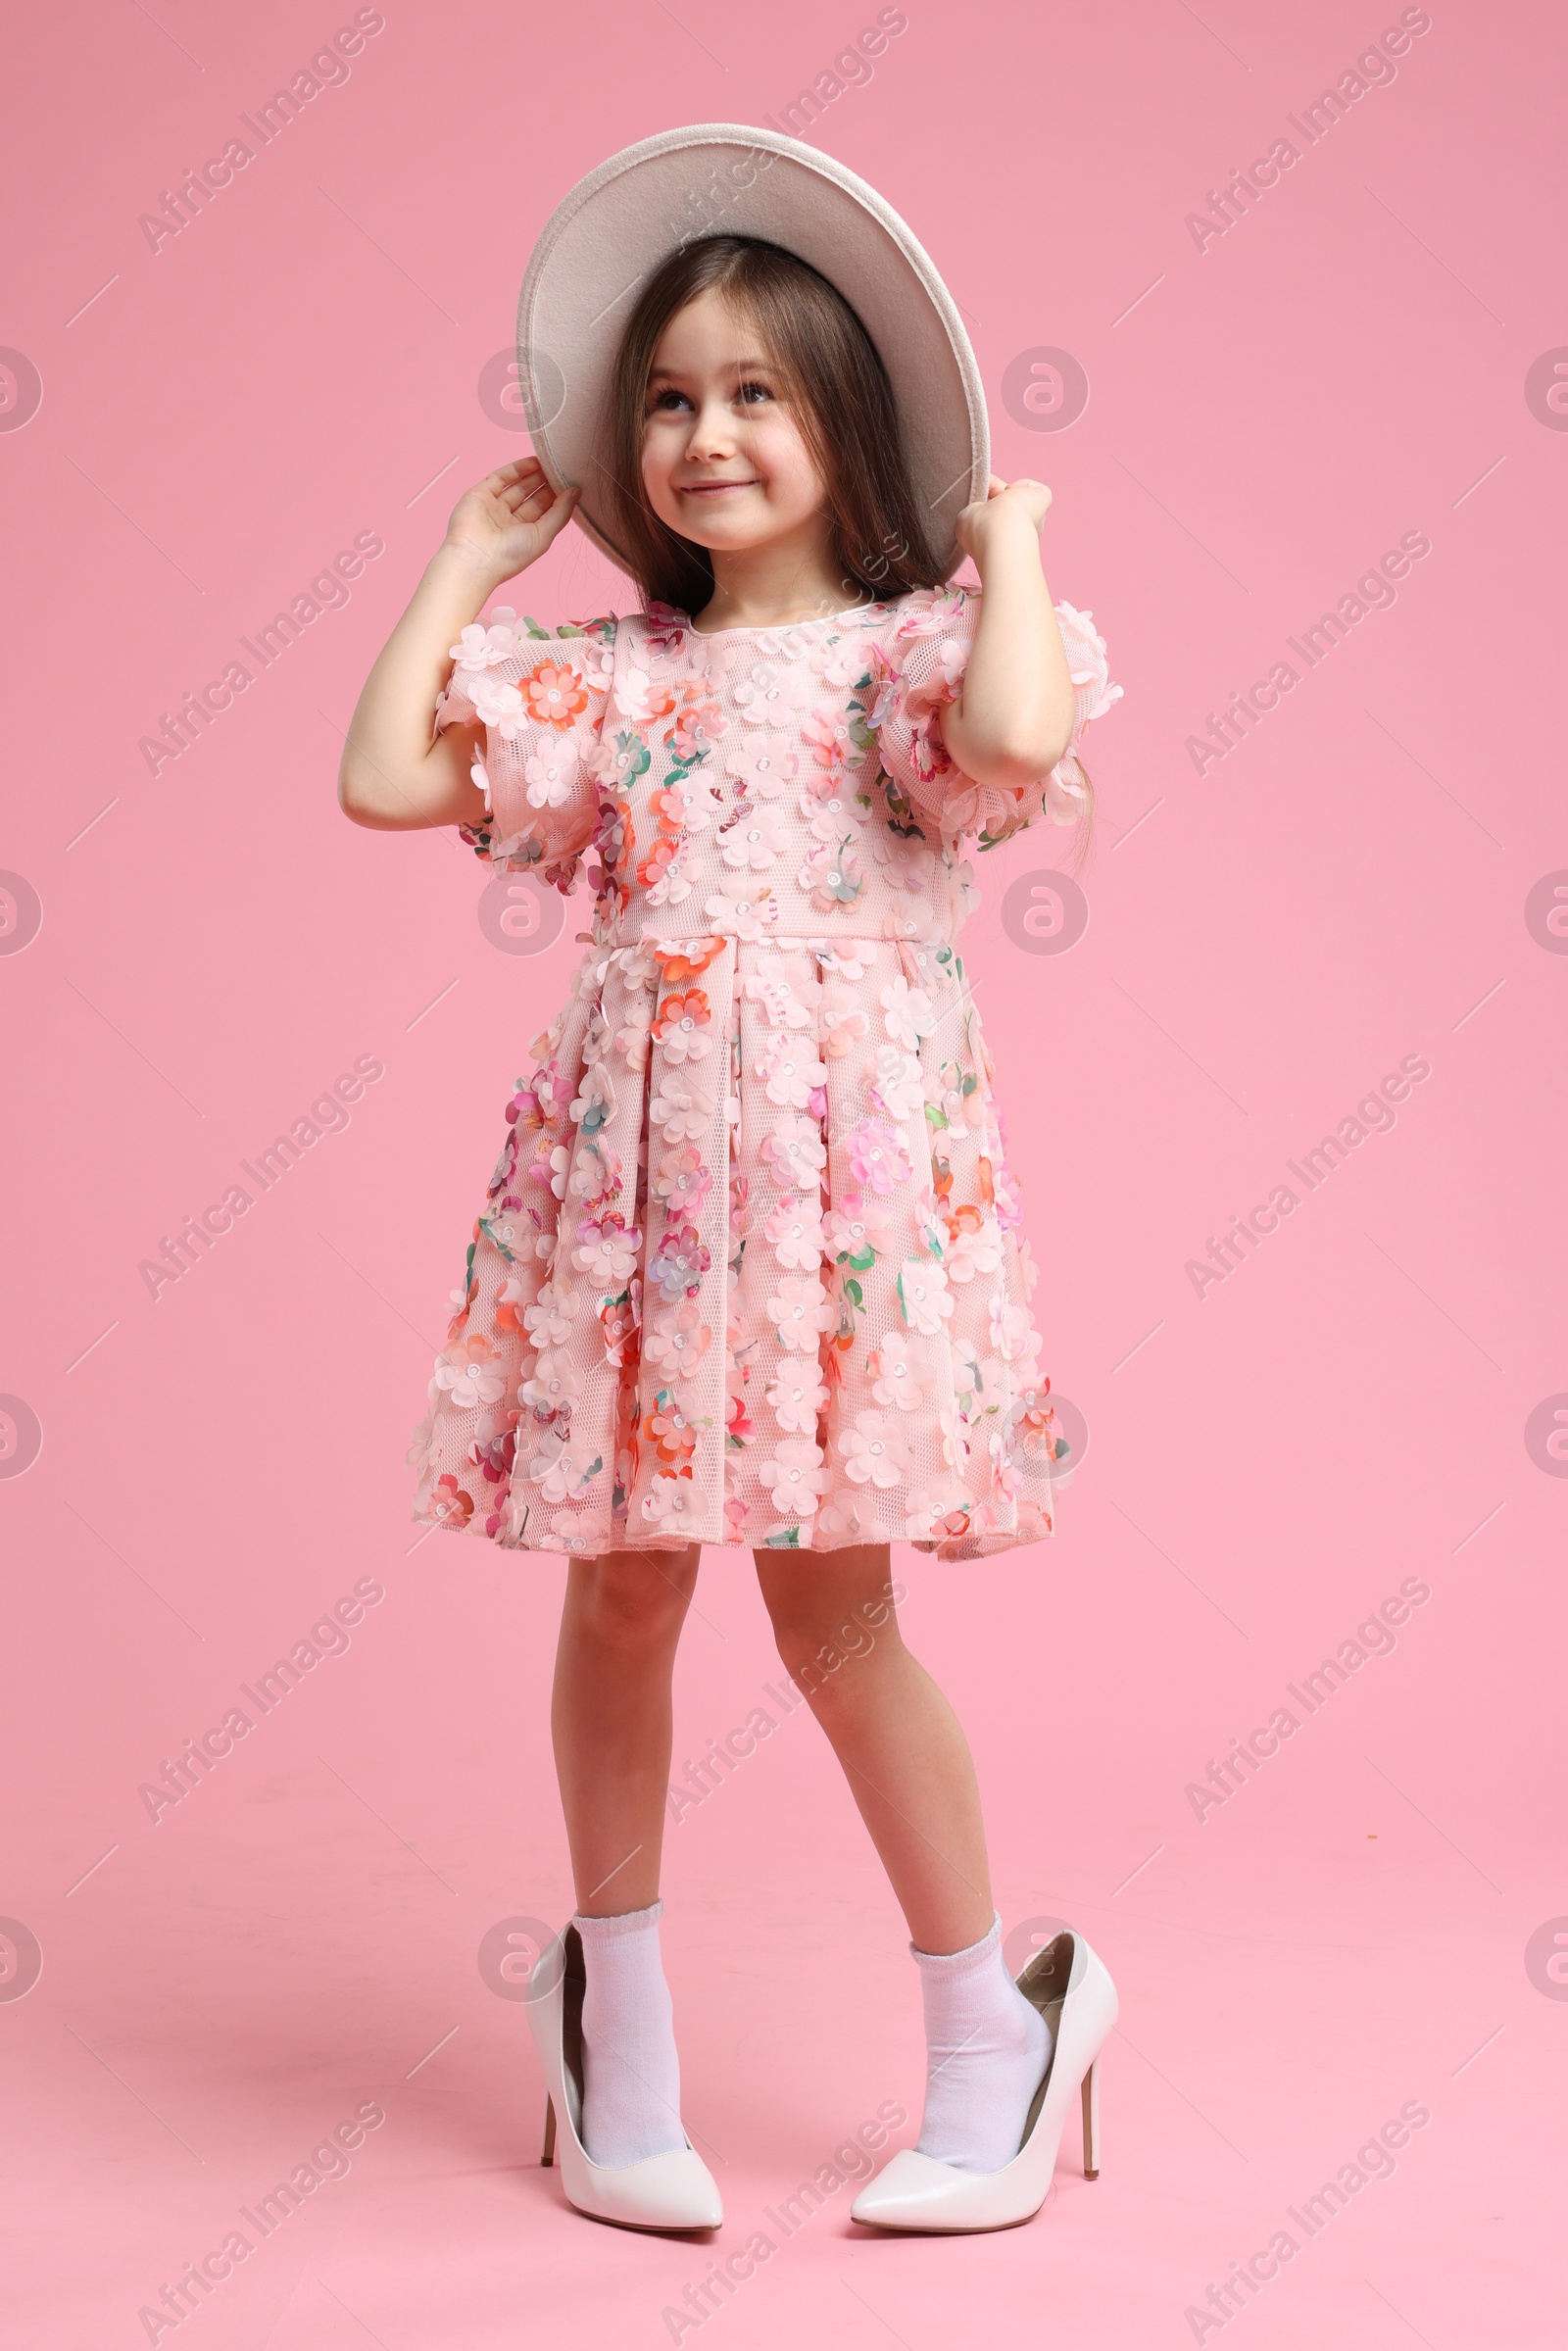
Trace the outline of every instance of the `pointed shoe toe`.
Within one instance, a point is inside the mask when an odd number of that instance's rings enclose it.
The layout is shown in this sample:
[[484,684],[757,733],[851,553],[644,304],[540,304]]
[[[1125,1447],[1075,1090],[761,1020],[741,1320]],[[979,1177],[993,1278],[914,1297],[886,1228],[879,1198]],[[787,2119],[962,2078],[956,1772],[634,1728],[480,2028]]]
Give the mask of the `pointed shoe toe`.
[[1037,2204],[1014,2210],[1022,2194],[1016,2181],[1010,2194],[998,2191],[1004,2175],[967,2172],[910,2149],[900,2150],[855,2200],[850,2215],[858,2223],[896,2229],[938,2231],[1004,2227],[1030,2217]]
[[595,2165],[583,2153],[580,2165],[573,2163],[564,2139],[561,2142],[563,2182],[570,2202],[587,2216],[629,2228],[672,2231],[707,2231],[722,2225],[723,2209],[717,2185],[702,2157],[690,2146],[647,2158],[626,2167],[608,2168]]

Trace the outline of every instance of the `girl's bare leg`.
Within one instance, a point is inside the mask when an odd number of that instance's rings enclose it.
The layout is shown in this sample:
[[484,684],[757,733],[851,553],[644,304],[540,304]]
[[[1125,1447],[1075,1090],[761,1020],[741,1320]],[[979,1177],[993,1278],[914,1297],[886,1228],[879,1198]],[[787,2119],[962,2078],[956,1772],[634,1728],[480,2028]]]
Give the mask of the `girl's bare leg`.
[[927,2077],[917,2152],[962,2171],[998,2172],[1017,2153],[1028,2108],[1050,2056],[1050,2029],[1007,1975],[992,1896],[976,1780],[966,1739],[946,1698],[902,1641],[892,1599],[888,1550],[868,1546],[819,1555],[786,1551],[757,1554],[759,1574],[783,1659],[834,1746],[908,1925],[919,1967],[927,2047]]
[[803,1690],[846,1772],[851,1788],[919,1950],[941,1954],[964,1949],[988,1934],[995,1918],[977,1782],[967,1741],[952,1708],[932,1678],[904,1645],[892,1598],[888,1548],[867,1546],[831,1552],[760,1551],[754,1556],[783,1664]]
[[581,2015],[584,2144],[593,2162],[615,2169],[685,2146],[670,1996],[659,1954],[659,1876],[671,1749],[671,1671],[698,1566],[696,1547],[680,1553],[619,1552],[568,1564],[551,1713],[557,1768],[571,1855],[586,1977]]
[[552,1734],[579,1914],[588,1917],[612,1916],[646,1908],[657,1899],[671,1752],[671,1675],[676,1646],[698,1573],[699,1551],[613,1552],[594,1560],[570,1560],[559,1640],[552,1704]]

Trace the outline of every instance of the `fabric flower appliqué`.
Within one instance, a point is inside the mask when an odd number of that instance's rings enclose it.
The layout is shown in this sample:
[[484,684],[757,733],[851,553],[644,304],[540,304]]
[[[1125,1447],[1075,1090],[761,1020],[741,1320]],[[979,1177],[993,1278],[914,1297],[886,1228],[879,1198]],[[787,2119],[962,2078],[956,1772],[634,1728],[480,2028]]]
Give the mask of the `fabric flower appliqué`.
[[515,631],[513,625],[493,625],[487,628],[473,622],[461,630],[459,643],[449,648],[450,657],[461,671],[480,672],[513,657],[519,651]]
[[617,710],[633,725],[649,724],[668,715],[675,707],[673,694],[665,684],[654,684],[648,670],[631,661],[627,665],[616,692]]
[[846,825],[863,823],[866,813],[848,798],[841,779],[819,775],[801,796],[801,808],[813,839],[829,848],[852,837],[846,831]]
[[821,1449],[811,1439],[797,1438],[785,1440],[778,1445],[772,1457],[759,1464],[759,1476],[769,1492],[775,1509],[781,1517],[808,1517],[813,1515],[830,1479]]
[[837,848],[824,847],[814,852],[800,869],[797,878],[800,888],[809,894],[813,904],[825,911],[856,903],[864,888],[864,873],[858,857],[849,849],[847,837]]
[[852,634],[832,637],[814,648],[809,657],[809,666],[828,688],[842,689],[858,684],[866,671],[869,649],[863,639]]
[[878,1052],[873,1082],[874,1096],[888,1118],[897,1125],[918,1114],[925,1100],[925,1083],[918,1058],[894,1045],[885,1045]]
[[995,1274],[1002,1263],[1001,1236],[996,1225],[985,1219],[973,1207],[963,1207],[957,1213],[944,1259],[949,1280],[957,1284],[966,1284],[980,1274]]
[[857,1044],[866,1036],[869,1024],[867,1015],[846,992],[834,987],[830,993],[824,990],[820,1050],[828,1059],[843,1059],[849,1056]]
[[546,1435],[527,1464],[527,1475],[540,1489],[543,1499],[550,1502],[563,1502],[592,1479],[603,1465],[597,1458],[592,1463],[584,1463],[573,1445],[559,1438]]
[[670,1144],[699,1140],[708,1130],[713,1115],[713,1099],[711,1093],[690,1081],[669,1075],[650,1102],[650,1117],[660,1128],[665,1141]]
[[684,842],[671,836],[660,835],[654,842],[647,857],[637,868],[638,878],[645,888],[649,906],[680,906],[692,893],[689,856]]
[[776,810],[763,807],[743,814],[722,832],[719,840],[720,854],[724,863],[732,869],[762,874],[771,867],[784,846],[783,818]]
[[801,723],[802,740],[808,745],[817,766],[830,770],[841,768],[853,749],[849,719],[840,710],[822,710],[808,714]]
[[467,1527],[474,1507],[472,1497],[459,1486],[455,1477],[448,1472],[437,1481],[430,1497],[432,1514],[436,1520],[445,1526],[461,1530]]
[[935,1017],[929,996],[921,989],[912,989],[902,973],[881,990],[879,1000],[884,1009],[884,1024],[888,1038],[905,1052],[916,1053],[920,1041],[931,1033],[935,1025]]
[[695,1297],[711,1262],[710,1251],[693,1225],[684,1223],[666,1230],[648,1267],[647,1278],[650,1287],[659,1290],[667,1303],[682,1295]]
[[520,728],[526,721],[521,693],[517,687],[485,673],[466,682],[477,718],[487,727],[495,730],[505,741],[514,740]]
[[846,938],[827,944],[820,944],[817,950],[824,973],[831,973],[851,983],[863,979],[871,967],[876,951],[869,941]]
[[567,662],[545,661],[519,680],[519,689],[529,717],[558,729],[568,729],[587,708],[588,698],[584,680],[576,668]]
[[704,909],[709,918],[743,941],[754,943],[764,937],[764,924],[777,919],[777,905],[769,893],[755,896],[716,894],[707,899]]
[[703,1322],[697,1305],[689,1299],[681,1305],[664,1307],[656,1313],[644,1341],[644,1354],[649,1363],[680,1384],[695,1378],[711,1343],[711,1329]]
[[764,1087],[768,1100],[782,1108],[804,1110],[808,1106],[813,1091],[826,1085],[828,1072],[811,1048],[795,1035],[786,1034],[758,1063],[756,1074]]
[[865,1190],[886,1197],[910,1174],[910,1162],[901,1137],[880,1120],[868,1119],[860,1122],[847,1138],[847,1150],[851,1170],[856,1182]]
[[644,1416],[643,1437],[654,1445],[660,1462],[682,1467],[689,1461],[695,1449],[697,1434],[695,1428],[679,1405],[662,1391],[653,1412]]
[[836,1443],[844,1459],[845,1475],[856,1484],[872,1484],[879,1488],[889,1488],[906,1481],[912,1468],[912,1455],[898,1429],[897,1421],[881,1411],[870,1409],[857,1413],[855,1427],[841,1431]]
[[[644,998],[630,1000],[621,1024],[612,1036],[613,1047],[625,1059],[631,1071],[641,1072],[647,1067],[652,1007],[651,1000]],[[587,1169],[572,1177],[573,1183],[587,1183],[591,1178]],[[591,1139],[584,1155],[600,1148]]]
[[730,688],[731,699],[751,725],[764,725],[777,719],[787,708],[777,666],[767,662],[758,662]]
[[711,788],[698,778],[685,775],[652,794],[649,805],[660,823],[670,830],[697,833],[707,829],[716,814],[718,806]]
[[844,1543],[871,1543],[886,1540],[885,1534],[881,1534],[862,1500],[854,1494],[839,1490],[822,1507],[815,1522],[818,1532]]
[[944,1269],[937,1264],[906,1259],[898,1279],[898,1292],[906,1323],[909,1329],[928,1336],[937,1336],[954,1313],[955,1305]]
[[794,781],[799,768],[799,753],[792,736],[781,730],[747,726],[740,740],[725,754],[725,769],[749,796],[769,803],[780,798]]
[[819,1334],[836,1320],[836,1309],[821,1282],[812,1275],[784,1277],[766,1302],[766,1311],[777,1331],[781,1345],[791,1351],[816,1351]]
[[873,1395],[878,1404],[906,1412],[916,1410],[926,1399],[931,1371],[929,1356],[918,1341],[897,1333],[891,1333],[881,1341],[869,1359],[868,1368],[874,1376]]
[[694,1487],[688,1472],[656,1476],[642,1501],[642,1512],[648,1522],[676,1533],[688,1515],[695,1519],[697,1512]]
[[827,1154],[820,1136],[814,1127],[798,1122],[780,1122],[760,1143],[759,1154],[779,1189],[808,1189],[826,1164]]
[[834,1208],[827,1219],[826,1244],[838,1263],[848,1263],[854,1271],[867,1271],[893,1245],[892,1227],[878,1202],[865,1203],[857,1196],[847,1196]]
[[491,1341],[477,1334],[461,1339],[446,1348],[436,1360],[433,1377],[436,1388],[448,1396],[454,1406],[462,1410],[499,1402],[506,1388],[504,1365]]
[[808,1029],[812,1024],[812,1014],[793,981],[754,971],[746,974],[742,982],[743,993],[749,1001],[762,1004],[770,1029]]
[[707,993],[698,987],[685,992],[673,991],[661,1003],[652,1033],[656,1041],[662,1045],[666,1060],[675,1064],[699,1061],[710,1053],[712,1041],[709,1033],[711,1021],[711,1009]]
[[808,1203],[794,1198],[786,1198],[764,1222],[763,1231],[779,1263],[787,1267],[802,1270],[814,1269],[821,1259],[823,1235],[814,1200]]
[[541,749],[524,761],[528,805],[538,808],[553,808],[564,806],[570,797],[576,780],[578,760],[575,745],[568,738]]
[[547,1350],[537,1358],[531,1378],[523,1383],[520,1392],[521,1401],[536,1412],[547,1414],[568,1411],[576,1396],[578,1385],[575,1375],[564,1360]]
[[624,1216],[617,1210],[609,1210],[599,1218],[585,1218],[579,1225],[571,1258],[573,1266],[613,1291],[620,1288],[636,1266],[642,1241],[640,1229],[627,1229]]
[[922,1542],[945,1539],[955,1540],[968,1532],[969,1518],[962,1490],[956,1488],[918,1489],[907,1496],[906,1539]]
[[523,1318],[531,1344],[537,1348],[563,1345],[568,1340],[579,1308],[579,1297],[574,1289],[550,1283],[541,1288],[532,1305],[525,1310]]
[[712,1178],[694,1145],[688,1144],[663,1153],[652,1182],[652,1191],[664,1204],[669,1215],[691,1215],[696,1211],[711,1187]]
[[783,1430],[797,1434],[806,1434],[814,1430],[820,1413],[828,1399],[828,1393],[816,1374],[815,1365],[780,1365],[766,1394],[766,1400]]
[[705,756],[727,730],[728,722],[718,706],[699,690],[687,687],[663,740],[681,764],[691,765]]
[[999,1292],[992,1299],[990,1321],[992,1346],[997,1354],[1010,1362],[1021,1356],[1034,1339],[1030,1326],[1027,1309],[1020,1304],[1007,1302],[1004,1293]]

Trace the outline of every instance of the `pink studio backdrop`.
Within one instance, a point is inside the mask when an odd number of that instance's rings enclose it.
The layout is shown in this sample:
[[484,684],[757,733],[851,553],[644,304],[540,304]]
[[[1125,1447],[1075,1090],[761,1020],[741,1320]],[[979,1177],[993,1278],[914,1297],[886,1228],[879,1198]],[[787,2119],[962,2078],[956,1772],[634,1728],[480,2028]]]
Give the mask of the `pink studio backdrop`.
[[[1535,2346],[1561,2339],[1543,2256],[1561,2180],[1568,1894],[1559,1823],[1563,1395],[1561,632],[1568,314],[1562,307],[1558,11],[1122,0],[1106,9],[633,6],[540,21],[495,3],[235,12],[166,0],[32,16],[13,28],[0,459],[13,685],[0,945],[10,1108],[2,1434],[8,1833],[0,1887],[7,2339],[19,2351],[110,2351],[149,2340],[289,2351],[516,2344],[953,2345]],[[338,742],[365,672],[466,483],[521,448],[503,378],[517,284],[535,233],[566,186],[612,150],[682,121],[770,120],[807,134],[887,192],[962,304],[989,389],[998,469],[1053,482],[1047,574],[1104,629],[1126,698],[1097,731],[1098,844],[1072,897],[1062,835],[1036,831],[991,861],[969,942],[1038,1254],[1050,1367],[1090,1440],[1053,1544],[963,1567],[898,1554],[909,1639],[953,1693],[977,1748],[1011,1948],[1065,1918],[1103,1952],[1124,2000],[1104,2073],[1105,2174],[1087,2187],[1069,2142],[1051,2205],[1029,2229],[971,2240],[862,2240],[837,2189],[788,2237],[764,2219],[882,2107],[919,2113],[920,2007],[900,1920],[820,1736],[764,1694],[780,1677],[748,1563],[710,1555],[678,1668],[680,1758],[773,1702],[777,1733],[667,1834],[666,1935],[690,2119],[730,2213],[711,2249],[593,2229],[535,2165],[541,2085],[501,1952],[571,1906],[545,1720],[562,1564],[413,1530],[404,1456],[513,1086],[581,950],[504,952],[478,920],[484,874],[454,835],[369,835],[335,809]],[[370,1596],[342,1643],[156,1821],[140,1790],[356,1591]],[[551,621],[626,604],[627,588],[571,532],[514,600]],[[237,1182],[255,1204],[155,1299],[139,1265]],[[240,2218],[357,2114],[383,2117],[268,2236]],[[357,1066],[352,1104],[269,1191],[241,1171]],[[265,668],[243,646],[357,546],[349,588]],[[236,138],[253,157],[156,248],[139,218]],[[138,2316],[237,2229],[252,2249],[175,2328]],[[140,748],[236,660],[256,674],[175,758]],[[347,58],[265,143],[257,115],[342,25]],[[682,2297],[759,2229],[777,2248],[728,2298]],[[1209,1772],[1283,1708],[1297,1727],[1220,1795]],[[1295,1204],[1218,1273],[1210,1247],[1285,1186]],[[1293,2254],[1205,2298],[1284,2231]],[[1398,2154],[1356,2157],[1403,2110]]]

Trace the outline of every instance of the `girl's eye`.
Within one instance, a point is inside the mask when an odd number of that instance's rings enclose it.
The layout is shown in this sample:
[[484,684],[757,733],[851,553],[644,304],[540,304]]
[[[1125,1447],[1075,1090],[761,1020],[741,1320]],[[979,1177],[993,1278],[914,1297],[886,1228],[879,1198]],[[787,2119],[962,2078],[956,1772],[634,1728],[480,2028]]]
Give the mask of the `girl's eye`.
[[[673,386],[665,386],[650,395],[648,415],[666,414],[690,409],[692,404],[689,398]],[[737,403],[748,406],[772,401],[773,395],[767,386],[760,382],[750,381],[739,385],[734,396]]]

